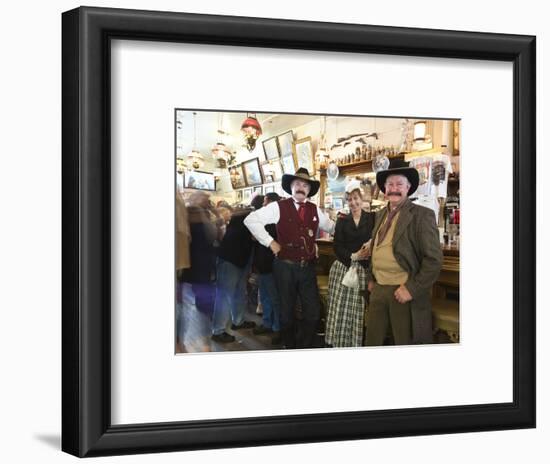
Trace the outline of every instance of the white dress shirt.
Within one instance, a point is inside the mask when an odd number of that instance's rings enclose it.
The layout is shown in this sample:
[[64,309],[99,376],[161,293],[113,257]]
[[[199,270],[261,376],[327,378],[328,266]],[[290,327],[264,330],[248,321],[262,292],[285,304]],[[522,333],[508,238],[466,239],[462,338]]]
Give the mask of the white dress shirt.
[[[280,209],[277,202],[273,202],[251,213],[245,218],[244,223],[259,243],[267,247],[269,247],[274,238],[265,230],[265,226],[269,224],[275,224],[279,222],[280,218]],[[326,232],[333,234],[335,224],[329,217],[316,206],[319,220],[319,227]],[[297,210],[299,208],[298,203],[299,202],[293,201]]]

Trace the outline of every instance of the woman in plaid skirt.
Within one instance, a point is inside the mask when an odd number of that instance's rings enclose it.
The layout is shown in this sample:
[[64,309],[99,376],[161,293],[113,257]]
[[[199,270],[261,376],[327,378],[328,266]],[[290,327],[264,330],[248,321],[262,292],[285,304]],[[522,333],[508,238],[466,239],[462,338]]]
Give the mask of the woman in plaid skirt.
[[[346,197],[351,213],[338,218],[335,229],[334,244],[336,259],[330,269],[328,291],[328,310],[325,334],[325,341],[328,346],[337,347],[351,347],[362,346],[363,340],[365,302],[366,278],[365,272],[366,260],[370,254],[368,243],[371,237],[374,224],[374,213],[369,213],[362,210],[363,200],[363,194],[359,181],[351,181],[346,188]],[[359,280],[359,289],[343,286],[342,280],[351,265],[357,266]]]

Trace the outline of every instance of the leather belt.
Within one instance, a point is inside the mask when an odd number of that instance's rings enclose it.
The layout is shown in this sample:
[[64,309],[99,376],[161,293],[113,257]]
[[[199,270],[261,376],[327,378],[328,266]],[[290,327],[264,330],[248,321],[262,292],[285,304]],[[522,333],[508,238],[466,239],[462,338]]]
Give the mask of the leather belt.
[[286,259],[282,259],[276,258],[281,262],[283,262],[289,264],[296,265],[300,267],[305,267],[313,263],[315,259],[305,260],[296,260],[298,261]]

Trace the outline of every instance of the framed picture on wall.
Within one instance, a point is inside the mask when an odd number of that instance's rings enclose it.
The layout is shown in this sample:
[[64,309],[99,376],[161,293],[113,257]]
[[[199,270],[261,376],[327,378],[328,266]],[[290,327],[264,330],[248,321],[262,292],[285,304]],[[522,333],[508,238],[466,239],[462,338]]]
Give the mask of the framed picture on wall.
[[275,192],[275,186],[273,185],[267,185],[265,186],[264,187],[264,195],[268,193]]
[[[261,166],[263,177],[265,183],[270,183],[275,181],[273,164],[268,162],[261,165]],[[279,164],[280,166],[280,164],[277,160],[277,164]]]
[[258,158],[255,158],[242,163],[242,164],[247,186],[261,185],[263,182]]
[[266,159],[268,161],[278,159],[280,155],[279,148],[276,135],[262,142]]
[[244,175],[243,166],[240,164],[228,168],[229,172],[230,180],[232,187],[235,190],[246,186],[246,180]]
[[246,188],[242,190],[243,195],[242,196],[242,202],[246,204],[249,204],[252,196],[252,188]]
[[212,191],[216,191],[216,182],[214,174],[210,172],[196,171],[189,171],[184,173],[184,184],[185,188]]
[[291,154],[290,156],[281,157],[281,162],[283,174],[294,174],[296,170],[294,158]]
[[302,167],[307,169],[310,175],[315,175],[315,170],[314,155],[312,149],[311,137],[307,137],[298,140],[292,144],[294,162],[295,160],[296,170]]
[[253,187],[253,193],[258,195],[262,195],[262,191],[263,191],[262,185],[257,186]]
[[277,139],[281,158],[291,156],[293,152],[292,147],[294,140],[294,135],[292,130],[290,130],[278,136],[277,135]]

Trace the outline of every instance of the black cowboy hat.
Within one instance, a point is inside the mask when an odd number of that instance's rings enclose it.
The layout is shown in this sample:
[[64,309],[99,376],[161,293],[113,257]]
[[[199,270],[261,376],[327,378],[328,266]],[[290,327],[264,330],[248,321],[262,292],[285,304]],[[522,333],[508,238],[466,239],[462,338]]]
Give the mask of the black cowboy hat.
[[405,176],[411,185],[408,192],[408,196],[412,195],[417,190],[419,183],[419,176],[418,171],[414,168],[409,167],[409,163],[399,158],[390,160],[390,165],[387,170],[379,171],[376,175],[376,181],[378,186],[383,193],[385,193],[385,184],[388,177],[392,175],[401,175]]
[[305,181],[309,183],[310,187],[310,191],[308,197],[314,196],[318,191],[321,183],[314,178],[310,176],[308,171],[306,168],[300,167],[294,175],[290,174],[284,174],[282,177],[282,187],[284,191],[291,195],[292,195],[291,185],[293,181],[297,179]]

